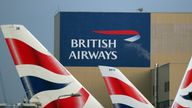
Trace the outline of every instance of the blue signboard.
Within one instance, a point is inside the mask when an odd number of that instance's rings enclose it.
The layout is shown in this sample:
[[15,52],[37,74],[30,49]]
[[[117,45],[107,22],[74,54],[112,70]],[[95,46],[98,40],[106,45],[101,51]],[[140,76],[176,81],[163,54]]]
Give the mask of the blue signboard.
[[61,12],[60,15],[60,59],[61,63],[65,66],[91,66],[106,65],[111,66],[132,67],[150,67],[150,13],[108,13],[72,12]]

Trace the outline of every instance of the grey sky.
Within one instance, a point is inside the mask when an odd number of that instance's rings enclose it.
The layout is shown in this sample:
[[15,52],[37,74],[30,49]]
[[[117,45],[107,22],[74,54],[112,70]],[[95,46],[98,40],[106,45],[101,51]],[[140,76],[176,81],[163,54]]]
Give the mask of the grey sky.
[[1,30],[0,32],[0,50],[1,54],[0,55],[0,103],[7,103],[12,104],[20,102],[22,102],[22,101],[24,97],[24,90],[21,83],[17,72],[13,62],[12,63],[11,57],[12,56],[8,55],[8,50],[4,40],[2,36]]
[[[77,11],[98,12],[137,12],[137,8],[144,8],[144,12],[192,12],[192,6],[191,8],[192,1],[190,0],[93,0],[38,0],[1,0],[0,3],[0,24],[21,24],[25,25],[44,46],[52,53],[53,53],[54,31],[54,15],[59,11],[74,11],[79,12]],[[14,69],[10,63],[10,57],[9,55],[8,57],[6,53],[1,53],[0,58],[2,58],[0,63],[0,70],[3,72],[7,71],[6,69],[14,70]],[[5,52],[5,44],[4,44],[2,39],[2,35],[0,35],[0,52]],[[10,82],[12,81],[8,79],[4,82]],[[0,90],[0,97],[2,96],[1,89]],[[15,93],[19,93],[19,91],[15,91]],[[10,77],[11,79],[14,77]]]
[[192,12],[192,6],[191,8],[192,1],[190,0],[93,0],[40,0],[1,0],[0,3],[0,24],[6,24],[11,23],[22,24],[26,26],[45,46],[52,54],[53,52],[53,39],[54,30],[53,26],[54,22],[54,16],[59,10],[66,11],[88,11],[101,12],[99,11],[106,12],[136,12],[138,8],[143,7],[145,12]]

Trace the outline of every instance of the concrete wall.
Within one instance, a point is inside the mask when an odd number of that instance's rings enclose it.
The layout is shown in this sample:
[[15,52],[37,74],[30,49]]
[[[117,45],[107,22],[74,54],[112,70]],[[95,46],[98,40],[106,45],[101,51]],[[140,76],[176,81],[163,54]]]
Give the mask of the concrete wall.
[[170,13],[153,13],[155,14],[151,14],[151,33],[152,31],[151,41],[152,59],[151,58],[152,64],[156,62],[161,65],[168,63],[184,63],[189,60],[191,55],[192,55],[192,48],[189,46],[192,46],[192,41],[191,43],[192,37],[192,14],[188,14]]
[[[169,76],[170,84],[169,101],[174,100],[176,94],[185,70],[187,63],[192,55],[192,48],[190,47],[192,44],[190,41],[192,40],[192,14],[188,13],[183,14],[179,13],[155,13],[151,15],[151,26],[152,26],[151,30],[152,34],[151,41],[152,42],[151,49],[152,51],[151,56],[152,66],[154,62],[160,64],[158,65],[162,65],[168,63],[169,63]],[[160,93],[159,95],[164,95]],[[164,80],[164,78],[161,79]]]
[[175,98],[175,96],[179,88],[181,81],[182,80],[186,69],[188,65],[188,62],[184,63],[171,63],[170,66],[170,94],[169,96],[170,100],[174,100]]

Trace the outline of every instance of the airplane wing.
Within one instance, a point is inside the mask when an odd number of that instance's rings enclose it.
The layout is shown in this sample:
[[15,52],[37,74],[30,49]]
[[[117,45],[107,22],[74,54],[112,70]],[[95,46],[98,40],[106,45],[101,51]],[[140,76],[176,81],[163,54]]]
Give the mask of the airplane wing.
[[117,68],[105,66],[99,66],[99,68],[104,79],[104,81],[108,90],[110,97],[112,101],[113,105],[114,108],[155,108],[152,105],[139,91]]
[[187,68],[185,72],[185,74],[180,86],[175,99],[173,103],[172,108],[192,108],[192,57]]
[[0,25],[7,44],[13,60],[22,82],[26,93],[28,98],[31,103],[40,102],[43,108],[101,108],[103,107],[85,88],[71,75],[69,71],[58,62],[55,57],[50,54],[47,50],[23,25]]

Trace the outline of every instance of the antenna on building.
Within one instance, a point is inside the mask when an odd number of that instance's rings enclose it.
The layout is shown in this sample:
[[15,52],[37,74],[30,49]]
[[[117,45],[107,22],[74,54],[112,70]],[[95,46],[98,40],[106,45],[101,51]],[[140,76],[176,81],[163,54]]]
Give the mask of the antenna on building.
[[55,13],[56,15],[59,11],[60,13],[60,7],[58,3],[55,11]]
[[143,8],[139,8],[137,9],[139,12],[143,12]]

